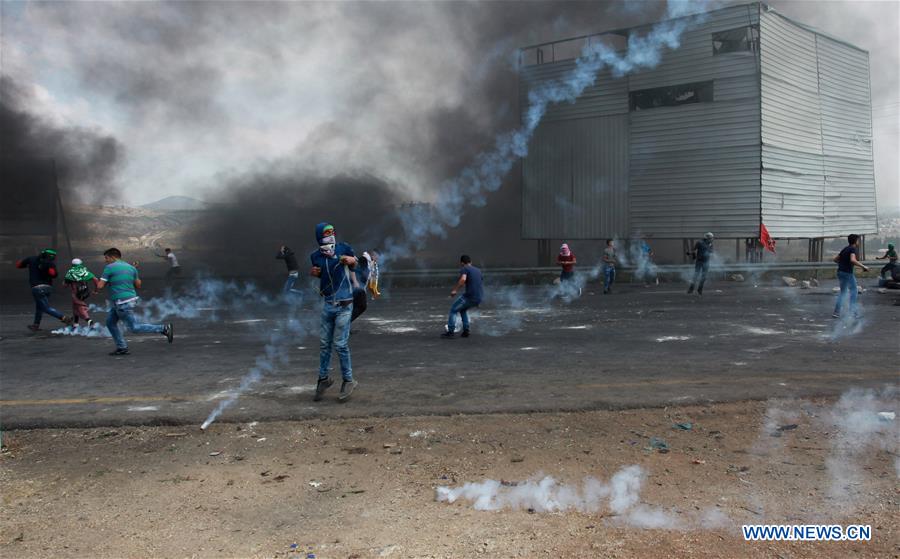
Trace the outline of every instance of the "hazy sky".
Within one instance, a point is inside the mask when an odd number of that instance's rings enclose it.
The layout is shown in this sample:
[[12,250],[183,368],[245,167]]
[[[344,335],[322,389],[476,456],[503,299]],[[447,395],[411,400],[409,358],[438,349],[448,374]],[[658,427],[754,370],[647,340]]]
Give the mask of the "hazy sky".
[[[441,181],[460,169],[472,154],[491,145],[491,138],[517,122],[513,63],[518,45],[653,21],[661,11],[660,3],[444,2],[331,3],[145,2],[2,2],[2,73],[17,86],[17,106],[57,127],[75,127],[119,142],[123,155],[115,165],[114,181],[121,187],[123,202],[138,204],[177,194],[202,197],[236,176],[276,167],[312,171],[319,175],[363,173],[379,177],[414,198],[437,187]],[[879,206],[897,206],[900,96],[900,2],[772,2],[778,11],[870,51]]]

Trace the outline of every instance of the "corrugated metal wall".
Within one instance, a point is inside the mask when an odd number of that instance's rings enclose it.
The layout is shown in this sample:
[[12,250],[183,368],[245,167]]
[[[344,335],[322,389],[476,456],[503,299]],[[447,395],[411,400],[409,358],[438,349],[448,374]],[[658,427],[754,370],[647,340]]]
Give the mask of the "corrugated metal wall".
[[523,167],[523,238],[595,239],[627,235],[628,175],[628,116],[623,114],[600,117],[545,121],[538,127]]
[[820,35],[816,37],[819,66],[819,83],[825,175],[824,236],[843,236],[852,232],[869,234],[877,231],[870,88],[868,53]]
[[758,61],[752,52],[727,53],[713,56],[712,33],[754,25],[758,22],[758,8],[754,6],[737,6],[711,13],[705,25],[684,35],[681,48],[667,53],[658,68],[629,76],[629,89],[633,90],[710,80],[714,82],[714,102],[657,108],[631,112],[630,225],[635,234],[664,238],[698,237],[709,230],[721,237],[754,236],[758,230],[759,210],[759,90],[757,72]]
[[[759,113],[757,60],[752,53],[734,53],[712,56],[712,33],[757,24],[757,6],[738,6],[713,12],[703,26],[684,34],[681,47],[665,54],[658,68],[616,80],[604,72],[576,103],[551,106],[531,143],[530,152],[523,163],[523,209],[522,232],[524,238],[599,238],[637,234],[662,238],[696,237],[711,229],[721,236],[753,236],[759,228]],[[714,80],[714,102],[629,112],[628,91],[709,80]],[[575,66],[572,60],[525,67],[520,80],[520,107],[527,110],[527,89],[544,80],[558,78]],[[578,185],[573,196],[571,184]]]
[[[761,218],[774,237],[813,237],[875,232],[876,222],[868,57],[867,53],[803,28],[773,12],[761,12],[758,4],[731,7],[711,12],[705,24],[685,34],[679,49],[665,53],[658,67],[617,80],[604,72],[577,102],[551,106],[530,144],[530,152],[523,162],[522,238],[601,238],[627,234],[661,238],[697,237],[710,230],[722,237],[755,237]],[[629,111],[628,91],[713,80],[714,102]],[[746,51],[713,55],[712,33],[759,24],[760,57]],[[545,80],[557,79],[575,66],[571,60],[524,67],[520,81],[520,107],[526,111],[528,89]]]
[[762,171],[762,218],[771,235],[778,237],[821,237],[824,224],[824,165],[821,136],[821,110],[819,105],[816,42],[815,34],[798,27],[776,14],[763,12],[761,19]]
[[[550,106],[530,143],[528,155],[523,162],[522,238],[536,238],[594,239],[628,235],[628,105],[627,80],[613,78],[606,72],[600,72],[594,86],[588,88],[576,103],[564,103]],[[520,83],[521,107],[526,110],[528,87],[546,80],[557,79],[574,67],[573,61],[568,61],[524,67]]]
[[876,231],[874,172],[871,143],[871,115],[869,95],[869,74],[867,53],[808,30],[774,13],[763,13],[761,22],[762,166],[762,219],[774,237],[815,237],[844,235],[850,232],[871,233]]

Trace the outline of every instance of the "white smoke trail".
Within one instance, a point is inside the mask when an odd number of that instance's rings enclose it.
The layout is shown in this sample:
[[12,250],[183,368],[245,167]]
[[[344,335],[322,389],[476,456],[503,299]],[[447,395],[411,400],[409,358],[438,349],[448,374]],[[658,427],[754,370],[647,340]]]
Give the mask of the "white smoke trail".
[[77,325],[70,327],[67,326],[51,331],[52,334],[68,336],[73,336],[93,338],[110,338],[111,335],[106,327],[101,325],[98,323],[94,323],[91,327],[79,325]]
[[289,348],[297,338],[301,338],[313,330],[313,322],[319,316],[311,311],[310,305],[306,305],[306,299],[301,293],[288,299],[287,309],[288,315],[278,328],[271,331],[262,353],[256,357],[254,365],[242,379],[237,387],[228,393],[227,397],[220,402],[201,425],[201,429],[206,429],[227,409],[235,403],[241,396],[262,379],[265,375],[289,364]]
[[551,103],[574,102],[587,88],[595,83],[598,73],[608,67],[615,77],[622,77],[634,71],[657,66],[665,49],[678,49],[682,33],[706,19],[704,11],[708,3],[700,0],[669,0],[666,17],[673,18],[656,24],[644,35],[635,30],[629,35],[627,49],[623,54],[600,42],[587,44],[575,62],[575,67],[560,79],[545,82],[529,91],[527,108],[521,128],[499,135],[491,151],[481,153],[473,164],[463,170],[458,176],[443,182],[433,205],[418,204],[404,209],[399,213],[404,228],[405,240],[388,239],[383,256],[386,261],[421,248],[429,236],[446,237],[447,229],[457,227],[467,205],[483,205],[487,193],[496,191],[516,161],[528,154],[528,144]]
[[[469,501],[476,510],[528,509],[538,512],[562,512],[572,510],[587,513],[596,513],[607,509],[616,517],[616,521],[640,528],[667,529],[682,529],[694,524],[706,527],[718,527],[727,521],[721,513],[704,512],[702,516],[689,524],[663,509],[640,503],[641,489],[648,475],[640,465],[631,465],[621,469],[612,476],[609,483],[604,483],[593,477],[587,477],[580,486],[559,483],[555,478],[537,476],[526,481],[512,484],[494,480],[466,484],[455,488],[440,486],[436,488],[436,501],[452,503],[461,500]],[[705,520],[711,524],[702,524]]]

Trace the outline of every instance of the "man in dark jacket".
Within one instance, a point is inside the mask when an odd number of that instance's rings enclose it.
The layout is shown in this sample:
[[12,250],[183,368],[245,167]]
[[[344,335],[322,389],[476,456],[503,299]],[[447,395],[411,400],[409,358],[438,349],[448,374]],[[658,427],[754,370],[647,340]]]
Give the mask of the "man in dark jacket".
[[702,295],[704,285],[708,273],[710,262],[713,252],[713,241],[714,237],[713,233],[709,232],[704,235],[704,239],[696,243],[690,255],[695,259],[695,272],[691,283],[687,292],[689,295],[693,292],[696,284],[698,295]]
[[53,279],[57,277],[58,273],[55,265],[56,251],[52,249],[46,249],[38,255],[30,257],[17,261],[16,267],[20,269],[28,268],[32,295],[35,301],[35,315],[34,322],[27,327],[33,331],[39,330],[42,316],[45,313],[58,319],[67,325],[72,325],[72,319],[50,306],[49,297],[53,290],[52,285]]
[[349,342],[350,321],[353,309],[353,294],[354,270],[357,265],[357,260],[351,246],[346,243],[336,243],[334,226],[323,222],[316,225],[316,238],[319,248],[310,255],[311,275],[320,279],[320,294],[323,298],[320,333],[320,367],[314,401],[321,400],[325,392],[333,383],[329,375],[329,369],[333,350],[338,353],[343,381],[339,397],[342,401],[348,399],[357,385],[352,374],[351,358]]
[[287,294],[291,292],[299,276],[299,266],[294,252],[289,247],[282,245],[275,258],[284,261],[286,265],[288,273],[288,277],[283,288],[283,293]]

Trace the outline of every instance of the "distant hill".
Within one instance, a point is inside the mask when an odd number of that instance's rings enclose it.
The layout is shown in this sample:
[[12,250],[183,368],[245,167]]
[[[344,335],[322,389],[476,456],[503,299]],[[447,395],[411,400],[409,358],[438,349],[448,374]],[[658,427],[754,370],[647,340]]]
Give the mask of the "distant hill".
[[203,210],[207,208],[207,204],[197,199],[185,196],[170,196],[154,202],[142,205],[142,208],[160,211],[190,211]]

